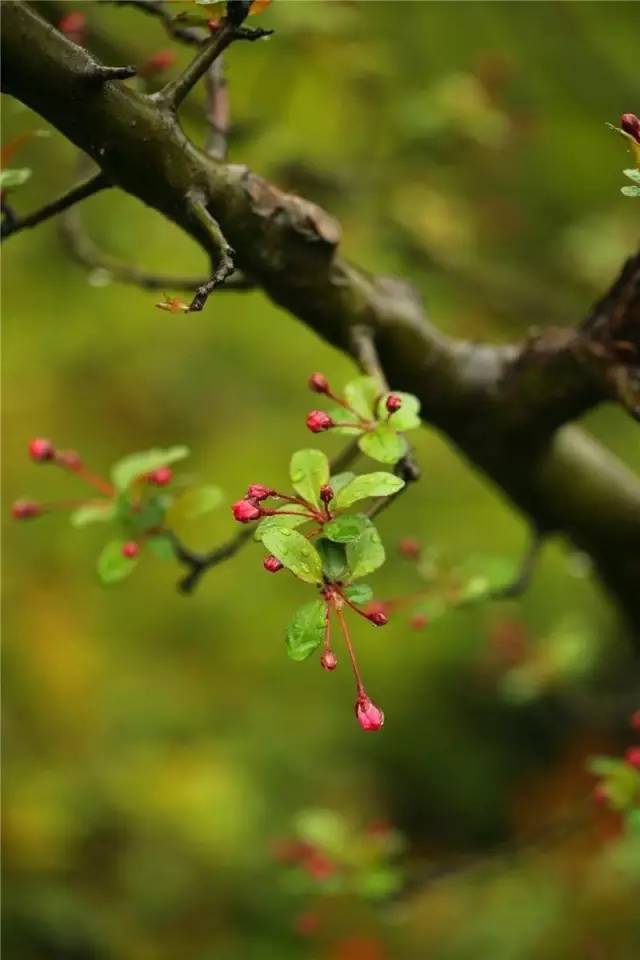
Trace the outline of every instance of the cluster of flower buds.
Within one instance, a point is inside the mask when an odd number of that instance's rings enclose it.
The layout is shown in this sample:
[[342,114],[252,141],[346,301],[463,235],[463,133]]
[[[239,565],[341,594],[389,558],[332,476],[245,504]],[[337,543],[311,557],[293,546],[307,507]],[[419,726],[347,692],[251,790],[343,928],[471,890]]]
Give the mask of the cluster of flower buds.
[[[249,523],[266,516],[281,515],[289,515],[303,516],[321,524],[332,517],[327,509],[326,516],[305,499],[280,493],[269,487],[257,483],[248,485],[245,497],[232,504],[231,508],[234,519],[241,523]],[[261,505],[268,499],[272,499],[302,507],[303,513],[299,509],[294,511],[277,510]],[[322,502],[327,503],[333,498],[333,493],[327,484]],[[276,572],[275,568],[265,562],[265,568],[271,572]]]
[[[325,375],[321,373],[314,373],[309,378],[308,385],[312,392],[326,396],[351,414],[354,419],[350,423],[342,420],[338,423],[325,411],[315,409],[309,412],[306,418],[306,426],[313,433],[324,432],[335,427],[352,427],[365,432],[374,428],[375,423],[362,416],[347,400],[334,393]],[[388,417],[402,408],[402,398],[395,394],[389,394],[386,399],[385,404]]]

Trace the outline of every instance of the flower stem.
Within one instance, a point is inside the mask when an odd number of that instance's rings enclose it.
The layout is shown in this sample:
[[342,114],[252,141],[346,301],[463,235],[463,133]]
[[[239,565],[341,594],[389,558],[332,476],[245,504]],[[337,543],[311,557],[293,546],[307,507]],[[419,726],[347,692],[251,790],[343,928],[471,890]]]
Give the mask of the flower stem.
[[359,696],[365,692],[348,628],[342,608],[336,601],[335,595],[331,595],[349,656],[356,683],[357,692]]

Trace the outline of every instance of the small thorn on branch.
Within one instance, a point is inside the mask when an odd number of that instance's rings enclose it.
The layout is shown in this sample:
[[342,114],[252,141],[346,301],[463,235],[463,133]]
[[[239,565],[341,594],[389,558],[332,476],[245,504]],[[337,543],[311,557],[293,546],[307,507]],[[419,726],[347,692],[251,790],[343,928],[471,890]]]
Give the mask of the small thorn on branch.
[[136,68],[132,66],[112,67],[95,63],[92,64],[87,73],[87,79],[91,81],[104,82],[111,80],[122,80],[129,79],[135,76],[137,72]]

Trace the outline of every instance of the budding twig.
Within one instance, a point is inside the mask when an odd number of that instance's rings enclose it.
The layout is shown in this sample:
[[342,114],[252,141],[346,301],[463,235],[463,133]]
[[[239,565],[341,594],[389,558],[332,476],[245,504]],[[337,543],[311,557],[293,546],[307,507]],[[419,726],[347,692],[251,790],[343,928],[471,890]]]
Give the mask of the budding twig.
[[26,217],[4,220],[0,229],[0,238],[5,239],[23,229],[33,227],[50,218],[66,210],[76,203],[93,195],[102,190],[111,186],[111,184],[104,173],[100,172],[84,182],[74,187],[65,194]]

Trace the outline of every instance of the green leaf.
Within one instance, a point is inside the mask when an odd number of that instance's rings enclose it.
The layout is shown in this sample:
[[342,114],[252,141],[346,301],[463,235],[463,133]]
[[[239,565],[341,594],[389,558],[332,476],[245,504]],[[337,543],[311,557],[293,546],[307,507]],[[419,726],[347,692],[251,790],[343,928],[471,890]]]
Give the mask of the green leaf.
[[262,537],[262,541],[266,549],[271,553],[298,578],[309,583],[318,583],[322,581],[322,565],[320,556],[314,546],[301,534],[295,530],[283,528],[274,528],[265,532]]
[[[339,425],[347,423],[352,424],[357,420],[354,414],[340,406],[335,405],[328,408],[327,411],[334,423]],[[337,426],[331,429],[333,434],[344,436],[359,436],[362,432],[362,427],[358,426]]]
[[98,576],[103,585],[110,585],[121,581],[131,574],[138,562],[139,557],[128,558],[121,553],[125,540],[114,540],[107,543],[98,557],[97,566]]
[[183,459],[189,455],[189,449],[185,446],[176,446],[165,449],[154,448],[150,450],[131,454],[121,459],[114,464],[111,471],[111,478],[117,489],[122,490],[126,489],[132,481],[141,476],[159,468]]
[[356,579],[372,572],[381,566],[385,559],[385,552],[377,530],[371,521],[367,519],[365,530],[358,540],[348,544],[346,549],[348,566],[352,580]]
[[390,415],[389,416],[385,406],[387,397],[391,394],[387,393],[378,401],[377,413],[379,420],[386,420],[396,431],[404,431],[417,428],[422,423],[419,415],[420,407],[420,401],[414,395],[407,393],[392,391],[393,395],[399,397],[402,401],[402,405],[400,409]]
[[189,489],[174,499],[167,515],[167,522],[174,523],[186,520],[192,520],[205,514],[219,507],[224,501],[223,491],[217,486],[209,485]]
[[175,553],[169,538],[164,536],[158,535],[146,539],[145,543],[157,558],[164,561],[175,559]]
[[4,190],[22,185],[31,177],[32,171],[28,168],[22,168],[20,169],[5,169],[0,172],[0,189]]
[[330,540],[336,543],[349,543],[355,541],[362,535],[366,528],[367,524],[367,518],[361,515],[356,515],[352,516],[344,516],[338,517],[323,526],[323,534]]
[[379,383],[376,378],[368,376],[363,376],[355,379],[346,384],[344,392],[345,401],[361,416],[372,421],[375,417],[375,404],[377,399],[381,392]]
[[318,599],[299,608],[295,613],[287,629],[286,640],[288,654],[290,658],[296,661],[302,661],[306,659],[320,646],[324,637],[326,622],[326,605],[322,600]]
[[102,504],[87,504],[76,509],[70,516],[70,521],[73,526],[79,528],[95,522],[105,522],[114,519],[117,511],[116,504],[111,501],[106,501]]
[[406,454],[408,448],[406,440],[391,427],[386,424],[379,424],[374,430],[363,434],[357,443],[364,454],[382,463],[394,464]]
[[167,498],[161,495],[157,495],[142,503],[140,509],[132,510],[130,508],[128,515],[125,519],[125,527],[135,533],[138,534],[157,528],[163,525],[166,512],[166,508]]
[[640,169],[623,169],[623,174],[635,183],[640,184]]
[[626,196],[631,197],[636,197],[640,196],[640,186],[634,186],[623,186],[621,189],[621,193]]
[[347,571],[347,566],[346,553],[344,545],[340,543],[335,543],[330,540],[324,538],[320,538],[315,545],[321,558],[323,572],[328,580],[333,582],[342,580]]
[[295,491],[304,499],[318,507],[321,505],[319,493],[321,486],[329,482],[330,471],[328,459],[323,452],[313,449],[305,449],[294,452],[290,464],[290,477]]
[[356,475],[352,472],[346,471],[331,477],[330,484],[336,497],[341,490],[354,479]]
[[[255,530],[254,537],[255,541],[262,541],[264,534],[270,530],[277,529],[293,529],[309,521],[306,509],[302,505],[294,504],[286,504],[278,508],[278,511],[287,511],[286,515],[282,515],[278,512],[271,516],[265,517],[260,521]],[[299,516],[292,516],[291,513],[301,514]]]
[[352,584],[344,588],[344,594],[352,603],[359,604],[364,604],[369,602],[373,597],[373,592],[371,588],[368,584],[361,583],[357,584]]
[[341,509],[348,507],[359,500],[372,497],[388,496],[400,490],[404,485],[404,481],[393,474],[383,471],[366,474],[356,477],[341,489],[335,498],[337,507]]

